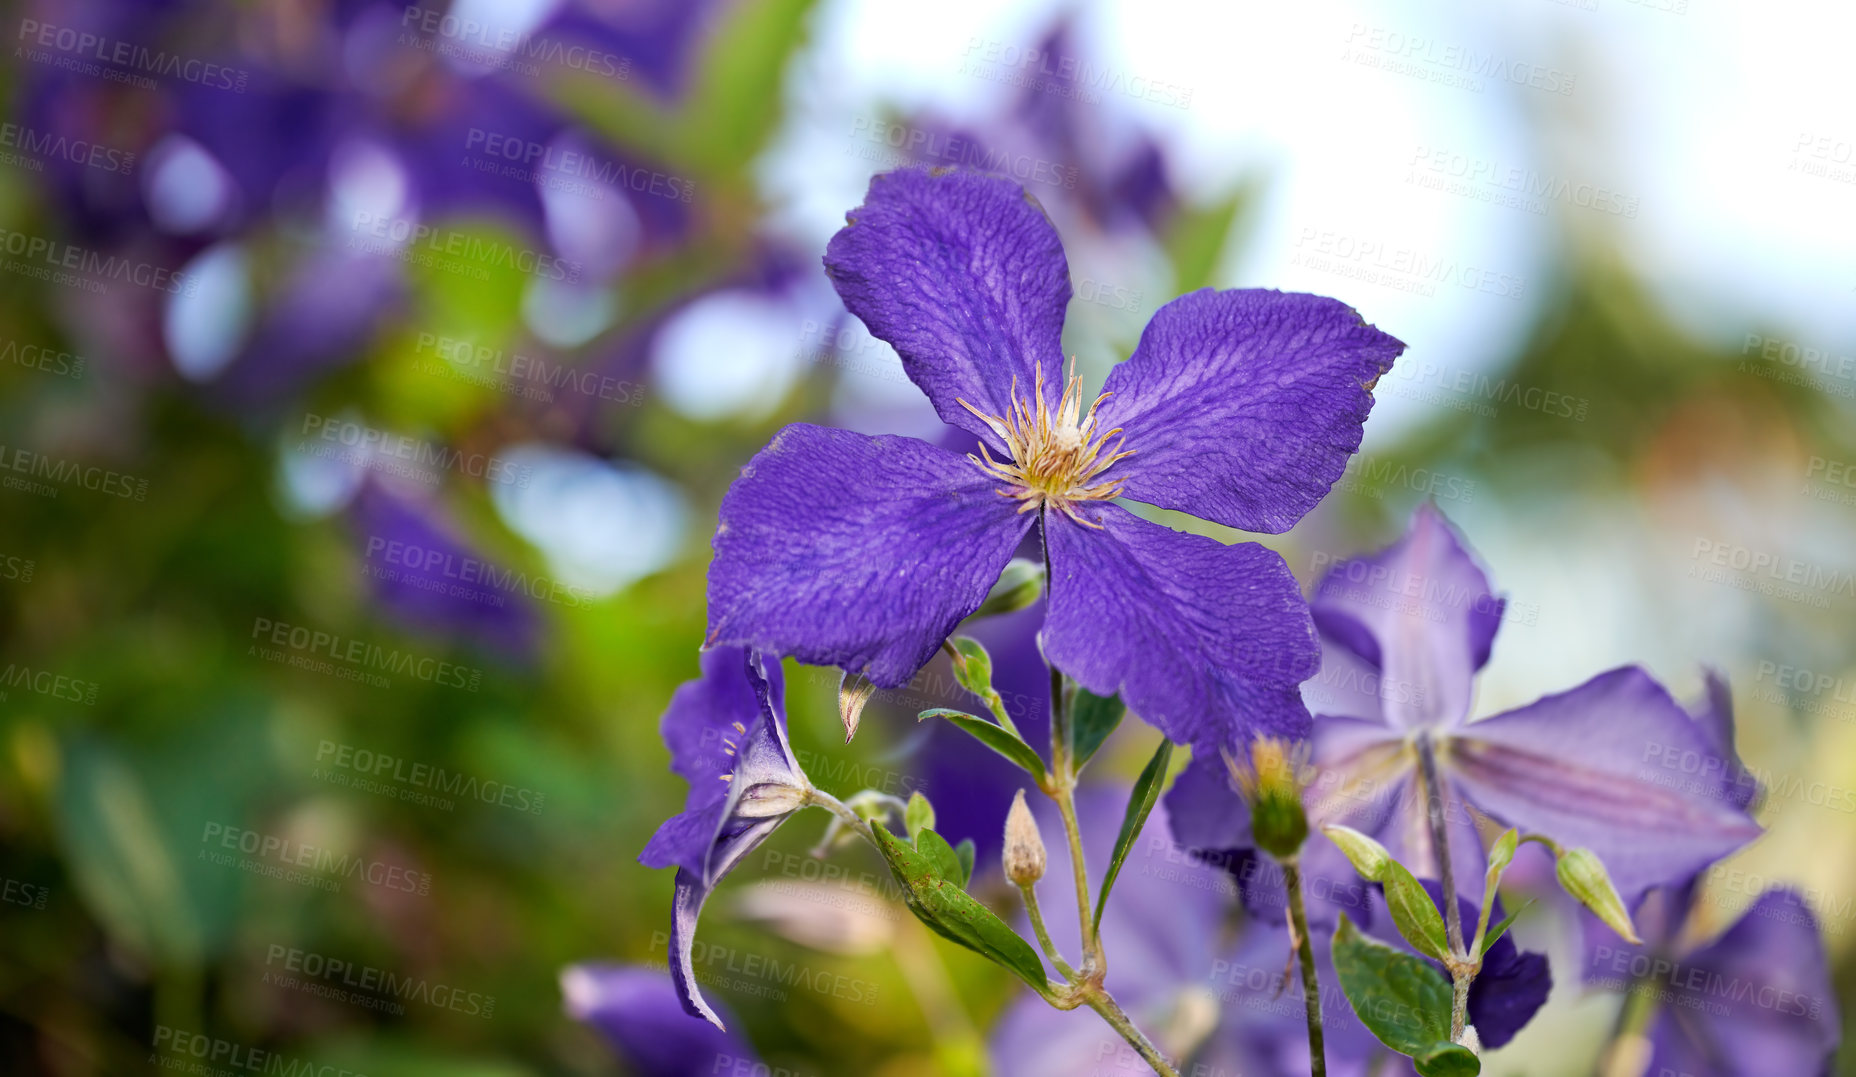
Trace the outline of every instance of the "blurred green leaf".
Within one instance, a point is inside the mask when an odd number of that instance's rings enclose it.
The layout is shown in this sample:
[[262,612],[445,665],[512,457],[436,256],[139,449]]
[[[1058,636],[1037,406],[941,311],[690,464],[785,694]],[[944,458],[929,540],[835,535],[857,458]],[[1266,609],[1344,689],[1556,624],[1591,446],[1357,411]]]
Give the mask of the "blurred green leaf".
[[1525,912],[1535,901],[1530,900],[1491,927],[1485,937],[1480,948],[1479,955],[1485,955],[1488,951],[1509,929],[1521,914]]
[[677,127],[685,137],[685,157],[714,179],[740,174],[767,143],[780,119],[784,98],[783,76],[788,60],[801,48],[814,0],[746,0],[717,29],[702,58],[699,75],[688,97]]
[[1080,772],[1119,725],[1127,710],[1117,695],[1101,698],[1078,685],[1071,703],[1071,717],[1072,739],[1076,770]]
[[1414,1066],[1421,1077],[1476,1077],[1480,1072],[1480,1059],[1466,1047],[1443,1040],[1414,1057]]
[[1183,208],[1172,221],[1164,241],[1169,261],[1173,268],[1175,294],[1182,294],[1215,284],[1221,258],[1244,213],[1261,193],[1255,181],[1245,181],[1223,198],[1207,206]]
[[920,712],[918,719],[938,718],[945,719],[1043,782],[1045,774],[1044,761],[1032,748],[1016,735],[990,722],[964,712],[943,708],[936,708]]
[[910,836],[915,839],[923,830],[931,830],[935,823],[934,809],[926,796],[916,789],[910,795],[905,808],[905,826]]

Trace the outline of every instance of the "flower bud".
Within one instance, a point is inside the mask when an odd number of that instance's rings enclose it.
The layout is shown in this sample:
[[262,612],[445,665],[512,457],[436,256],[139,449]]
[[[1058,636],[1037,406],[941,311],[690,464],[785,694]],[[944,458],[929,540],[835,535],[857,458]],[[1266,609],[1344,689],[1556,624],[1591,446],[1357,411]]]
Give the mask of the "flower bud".
[[1027,608],[1036,602],[1042,595],[1044,583],[1044,571],[1042,565],[1024,558],[1013,558],[1005,567],[984,601],[968,620],[1014,612]]
[[1226,760],[1234,781],[1250,807],[1253,838],[1258,848],[1279,859],[1295,856],[1308,836],[1308,823],[1302,800],[1304,777],[1289,743],[1280,739],[1265,737],[1252,741],[1247,765],[1236,760],[1227,753]]
[[1019,789],[1007,817],[1002,858],[1005,875],[1013,883],[1022,886],[1033,884],[1046,873],[1046,853],[1037,824],[1026,803],[1024,791]]
[[1561,852],[1556,865],[1556,875],[1561,886],[1569,894],[1575,897],[1616,933],[1632,944],[1641,944],[1642,940],[1636,934],[1628,912],[1610,879],[1604,865],[1594,853],[1584,848],[1571,848]]
[[862,711],[875,691],[876,685],[862,674],[845,671],[842,676],[839,691],[839,714],[845,730],[846,744],[850,743],[860,723]]
[[1360,875],[1370,881],[1381,881],[1391,859],[1388,850],[1379,842],[1358,830],[1338,824],[1331,824],[1322,828],[1324,833],[1346,856]]

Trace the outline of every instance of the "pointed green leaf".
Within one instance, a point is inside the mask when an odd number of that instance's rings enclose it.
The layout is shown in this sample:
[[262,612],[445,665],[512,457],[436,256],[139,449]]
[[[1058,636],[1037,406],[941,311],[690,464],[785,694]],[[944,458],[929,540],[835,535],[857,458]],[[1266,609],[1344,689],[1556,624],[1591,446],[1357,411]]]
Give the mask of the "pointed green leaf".
[[993,723],[964,712],[942,708],[921,711],[917,719],[940,718],[947,720],[971,735],[993,750],[1027,771],[1042,782],[1045,775],[1045,764],[1037,752],[1017,736]]
[[1105,871],[1093,919],[1099,927],[1112,888],[1123,864],[1161,792],[1174,746],[1170,740],[1163,740],[1135,783],[1110,862]]
[[[1049,985],[1042,963],[1034,949],[991,910],[967,894],[941,870],[935,859],[890,834],[880,823],[872,823],[872,834],[904,893],[909,909],[935,932],[983,956],[1019,976],[1042,995],[1048,996]],[[947,844],[936,836],[943,849]]]
[[963,889],[971,883],[976,857],[976,845],[972,838],[963,839],[953,850],[961,867],[961,874],[960,879]]
[[1480,1072],[1480,1061],[1474,1052],[1463,1046],[1442,1040],[1414,1058],[1414,1065],[1421,1077],[1476,1077]]
[[1208,206],[1183,208],[1174,218],[1164,242],[1175,277],[1173,294],[1182,294],[1215,283],[1222,255],[1246,208],[1255,204],[1260,193],[1256,182],[1246,179],[1224,198]]
[[1118,696],[1100,697],[1078,686],[1071,704],[1071,727],[1076,771],[1080,771],[1118,726],[1125,715],[1126,708]]
[[1397,860],[1387,860],[1382,883],[1388,910],[1401,935],[1420,953],[1441,961],[1447,961],[1449,953],[1445,921],[1421,883]]
[[780,91],[787,62],[803,45],[813,0],[751,0],[733,7],[729,18],[720,20],[703,55],[698,75],[688,93],[682,120],[687,154],[713,175],[740,171],[759,152],[778,125],[786,95]]
[[1531,900],[1494,925],[1484,938],[1479,955],[1485,955],[1488,951],[1508,930],[1520,915],[1535,902]]
[[906,830],[912,838],[916,838],[924,830],[931,830],[935,824],[935,813],[930,801],[919,791],[912,792],[906,805],[904,817]]
[[1332,942],[1333,964],[1342,989],[1360,1020],[1384,1045],[1404,1055],[1415,1056],[1431,1051],[1439,1042],[1449,1042],[1452,989],[1441,973],[1425,960],[1370,939],[1360,933],[1343,912]]

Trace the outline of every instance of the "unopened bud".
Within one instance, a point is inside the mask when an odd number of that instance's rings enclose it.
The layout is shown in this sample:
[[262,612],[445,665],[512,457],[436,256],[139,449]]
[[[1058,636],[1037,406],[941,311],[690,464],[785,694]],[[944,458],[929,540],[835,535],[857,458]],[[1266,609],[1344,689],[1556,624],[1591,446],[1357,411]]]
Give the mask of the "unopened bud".
[[1641,944],[1642,940],[1636,934],[1628,912],[1610,879],[1602,861],[1588,848],[1570,848],[1561,853],[1556,865],[1556,875],[1563,890],[1576,898],[1621,937],[1634,944]]
[[1033,605],[1042,595],[1044,583],[1044,571],[1042,565],[1026,559],[1013,558],[1005,567],[982,604],[968,619],[975,619],[1019,611]]
[[850,743],[860,723],[862,711],[875,691],[875,684],[862,674],[846,671],[842,675],[839,691],[839,712],[845,731],[846,744]]
[[1037,824],[1025,801],[1024,789],[1019,789],[1006,819],[1003,855],[1003,866],[1006,877],[1016,885],[1032,885],[1046,873],[1046,853]]
[[1324,833],[1347,857],[1359,874],[1369,881],[1381,881],[1391,857],[1387,849],[1373,838],[1355,829],[1337,824],[1331,824],[1322,828]]

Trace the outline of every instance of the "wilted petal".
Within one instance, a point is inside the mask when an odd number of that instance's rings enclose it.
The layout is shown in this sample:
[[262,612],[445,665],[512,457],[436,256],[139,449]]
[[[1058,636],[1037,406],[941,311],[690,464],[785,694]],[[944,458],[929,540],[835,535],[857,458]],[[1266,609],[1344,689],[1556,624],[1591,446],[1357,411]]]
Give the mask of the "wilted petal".
[[1293,576],[1277,553],[1254,543],[1227,546],[1208,537],[1180,532],[1138,518],[1117,507],[1102,505],[1088,515],[1100,531],[1055,513],[1046,514],[1046,539],[1053,571],[1044,644],[1051,662],[1100,696],[1119,693],[1132,711],[1180,743],[1223,745],[1265,733],[1299,738],[1309,727],[1296,685],[1315,672],[1318,655],[1307,610]]
[[1486,663],[1504,602],[1491,596],[1487,578],[1433,504],[1420,505],[1406,534],[1392,546],[1369,556],[1337,563],[1322,579],[1311,605],[1321,634],[1349,649],[1380,671],[1384,717],[1394,727],[1409,729],[1456,725],[1468,717],[1473,674]]
[[996,492],[996,482],[961,457],[910,438],[873,436],[795,423],[784,429],[746,466],[723,500],[709,576],[710,643],[747,643],[758,650],[863,673],[882,688],[904,684],[933,656],[954,626],[979,606],[1033,520]]
[[1007,415],[1015,379],[1022,397],[1030,398],[1036,366],[1041,366],[1053,405],[1061,385],[1061,327],[1071,291],[1061,240],[1040,206],[1019,184],[1001,176],[958,170],[925,170],[908,168],[874,176],[864,204],[847,215],[848,223],[828,244],[824,265],[847,308],[861,319],[872,334],[894,346],[909,377],[922,388],[943,420],[992,440],[991,430],[958,402],[962,399],[987,415]]
[[754,1051],[734,1035],[709,1024],[687,1019],[674,979],[657,969],[584,963],[562,970],[561,985],[567,1011],[574,1019],[590,1024],[606,1037],[631,1071],[645,1077],[683,1077],[695,1073],[734,1072],[737,1061],[750,1068],[758,1061]]
[[1327,297],[1262,289],[1220,291],[1207,288],[1176,298],[1155,312],[1131,357],[1111,372],[1104,388],[1114,394],[1101,408],[1104,429],[1120,426],[1134,455],[1109,474],[1126,477],[1125,496],[1253,532],[1285,532],[1325,496],[1358,446],[1373,399],[1367,387],[1389,368],[1404,344],[1364,323],[1354,309]]
[[1600,675],[1580,687],[1466,726],[1449,737],[1440,762],[1470,801],[1505,824],[1548,836],[1563,845],[1589,848],[1604,862],[1619,893],[1629,902],[1649,886],[1677,883],[1756,837],[1761,830],[1742,809],[1720,798],[1717,785],[1664,766],[1662,760],[1709,756],[1709,746],[1695,723],[1658,683],[1638,667],[1625,667]]

